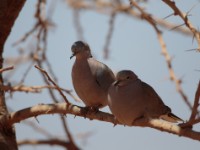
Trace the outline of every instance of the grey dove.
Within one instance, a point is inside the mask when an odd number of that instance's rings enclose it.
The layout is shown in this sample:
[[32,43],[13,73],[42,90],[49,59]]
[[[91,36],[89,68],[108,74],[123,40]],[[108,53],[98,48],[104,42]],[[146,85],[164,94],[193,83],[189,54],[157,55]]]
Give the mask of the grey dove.
[[72,80],[74,88],[77,94],[88,108],[93,108],[91,109],[97,110],[107,105],[108,104],[107,93],[108,95],[108,90],[111,84],[115,81],[115,77],[113,73],[109,67],[102,63],[96,60],[92,57],[90,48],[88,44],[79,40],[72,45],[71,49],[73,54],[72,54],[71,58],[76,55],[76,59],[73,66],[72,71]]
[[118,121],[126,125],[132,126],[131,125],[135,122],[134,121],[141,118],[147,118],[149,119],[154,118],[158,118],[171,122],[175,123],[179,121],[184,121],[172,113],[170,108],[164,104],[162,100],[152,87],[146,83],[140,80],[137,75],[133,72],[129,70],[123,70],[119,72],[118,72],[116,76],[116,80],[110,87],[108,93],[108,104],[112,113],[113,113]]

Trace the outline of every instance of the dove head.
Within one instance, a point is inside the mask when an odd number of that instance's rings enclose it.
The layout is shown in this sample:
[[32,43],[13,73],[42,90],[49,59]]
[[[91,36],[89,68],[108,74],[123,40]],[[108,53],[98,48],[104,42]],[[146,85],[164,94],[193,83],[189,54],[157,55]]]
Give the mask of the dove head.
[[114,83],[115,86],[122,86],[127,84],[132,81],[134,81],[138,79],[137,75],[133,72],[129,70],[121,70],[123,71],[119,71],[116,76],[116,81]]
[[70,59],[75,56],[78,58],[86,57],[87,58],[92,57],[89,45],[86,43],[82,41],[78,41],[74,43],[71,48],[72,53],[72,57],[71,55]]

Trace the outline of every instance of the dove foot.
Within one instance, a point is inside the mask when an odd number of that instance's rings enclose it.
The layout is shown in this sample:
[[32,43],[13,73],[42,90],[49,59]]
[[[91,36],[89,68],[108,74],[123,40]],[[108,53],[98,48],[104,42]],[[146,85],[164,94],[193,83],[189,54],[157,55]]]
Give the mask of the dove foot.
[[99,111],[99,107],[101,106],[87,106],[83,108],[81,113],[83,114],[86,119],[86,115],[91,113],[95,113],[95,114]]

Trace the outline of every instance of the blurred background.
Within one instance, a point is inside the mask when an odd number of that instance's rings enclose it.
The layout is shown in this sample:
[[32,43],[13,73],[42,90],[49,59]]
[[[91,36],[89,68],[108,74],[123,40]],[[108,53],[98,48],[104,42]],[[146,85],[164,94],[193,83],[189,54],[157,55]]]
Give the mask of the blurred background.
[[[123,69],[128,69],[133,71],[144,81],[152,86],[162,98],[165,104],[171,107],[173,113],[185,120],[189,119],[191,112],[181,96],[176,90],[176,86],[174,82],[170,80],[169,71],[165,58],[161,53],[162,50],[155,31],[151,25],[139,16],[140,12],[134,7],[132,9],[135,14],[132,14],[122,9],[130,7],[129,0],[58,0],[38,1],[33,1],[29,0],[25,4],[13,28],[4,50],[5,66],[15,65],[15,69],[4,74],[5,83],[14,86],[20,85],[33,86],[37,86],[46,85],[41,74],[34,66],[39,59],[42,67],[53,77],[60,87],[70,90],[76,96],[73,87],[71,77],[71,71],[74,59],[70,60],[71,52],[71,45],[78,40],[84,40],[89,44],[93,55],[96,59],[108,65],[115,73]],[[67,115],[66,119],[66,123],[75,143],[80,149],[87,150],[99,150],[103,149],[108,150],[119,150],[124,149],[128,150],[137,149],[147,150],[152,149],[160,149],[164,150],[175,149],[180,149],[184,150],[193,149],[197,149],[200,145],[198,141],[156,130],[150,128],[115,126],[109,123],[81,118],[71,115]],[[195,50],[190,50],[198,47],[197,43],[185,26],[176,27],[184,23],[178,16],[168,16],[173,13],[172,9],[163,2],[159,0],[145,0],[143,1],[138,1],[137,4],[153,17],[161,20],[157,25],[161,32],[166,45],[176,77],[182,81],[181,86],[190,103],[193,104],[195,93],[200,77],[200,54]],[[58,115],[44,115],[37,117],[37,120],[33,118],[23,121],[15,125],[17,138],[18,141],[29,140],[44,140],[54,138],[66,140],[66,133],[63,129],[62,120]],[[42,89],[40,93],[22,92],[17,92],[7,93],[7,103],[10,111],[15,111],[42,103],[54,103],[48,89]],[[199,29],[200,23],[200,6],[198,0],[175,0],[177,7],[183,12],[188,13],[188,17],[195,28]],[[65,148],[55,145],[28,145],[24,144],[19,147],[20,150],[38,150],[43,149],[62,150]],[[77,102],[70,95],[66,94],[71,103],[84,106],[82,102]],[[54,90],[54,95],[59,102],[63,102],[62,97]],[[36,24],[41,20],[45,21],[43,28]],[[198,123],[193,129],[200,131],[200,127]],[[101,111],[110,112],[107,106]],[[37,15],[37,10],[41,10],[39,18]],[[167,25],[162,25],[163,21]],[[179,31],[180,27],[184,30]],[[25,35],[27,38],[22,39]]]

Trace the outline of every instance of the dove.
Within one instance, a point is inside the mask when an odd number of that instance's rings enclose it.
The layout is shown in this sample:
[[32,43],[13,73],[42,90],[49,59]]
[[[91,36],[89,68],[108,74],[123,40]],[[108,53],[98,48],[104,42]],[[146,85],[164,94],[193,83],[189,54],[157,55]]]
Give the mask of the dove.
[[171,122],[176,123],[183,120],[178,117],[172,113],[170,108],[164,104],[162,100],[153,88],[145,82],[141,81],[135,73],[129,70],[123,70],[118,72],[116,76],[116,80],[110,87],[108,93],[108,105],[111,111],[119,122],[129,126],[132,126],[134,122],[138,119],[144,118],[151,119],[156,118],[165,120]]
[[88,44],[82,41],[77,41],[72,45],[71,49],[73,54],[70,58],[76,56],[76,59],[73,65],[72,70],[72,80],[74,88],[77,94],[87,107],[96,110],[103,107],[107,105],[108,103],[107,94],[108,96],[108,90],[111,84],[115,81],[115,77],[111,69],[106,65],[96,60],[92,57],[90,48]]

